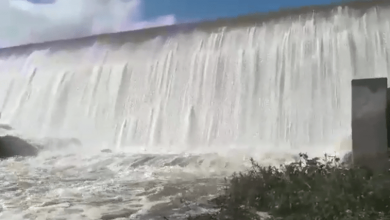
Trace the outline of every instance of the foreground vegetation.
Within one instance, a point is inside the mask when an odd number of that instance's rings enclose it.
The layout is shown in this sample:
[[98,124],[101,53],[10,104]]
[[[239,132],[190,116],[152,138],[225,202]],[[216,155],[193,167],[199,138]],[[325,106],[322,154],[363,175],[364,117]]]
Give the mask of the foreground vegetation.
[[227,182],[227,186],[223,194],[212,201],[218,209],[217,213],[198,216],[187,218],[192,220],[221,219],[243,220],[250,219],[265,219],[257,214],[259,212],[266,212],[271,216],[266,219],[300,220],[304,219],[317,220],[345,220],[390,219],[390,173],[374,173],[365,168],[347,168],[338,158],[327,157],[323,160],[316,158],[310,160],[306,154],[300,154],[301,161],[278,167],[262,167],[252,160],[252,168],[245,172],[234,174]]

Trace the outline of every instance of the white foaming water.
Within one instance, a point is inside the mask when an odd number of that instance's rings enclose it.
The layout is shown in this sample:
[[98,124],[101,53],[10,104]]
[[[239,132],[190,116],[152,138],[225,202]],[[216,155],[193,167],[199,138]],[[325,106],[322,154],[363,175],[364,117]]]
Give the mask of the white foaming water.
[[[316,155],[339,148],[339,142],[350,134],[351,78],[387,76],[389,71],[390,9],[368,10],[364,16],[358,17],[349,11],[338,11],[326,19],[314,16],[310,19],[292,20],[265,23],[261,26],[216,30],[212,33],[197,31],[187,34],[178,34],[169,38],[160,38],[140,43],[129,43],[118,47],[97,43],[94,47],[52,52],[39,51],[21,56],[9,56],[0,60],[0,106],[2,114],[1,122],[11,124],[19,134],[31,138],[79,138],[84,146],[43,152],[39,157],[20,161],[10,160],[1,162],[0,172],[1,192],[0,200],[3,204],[2,219],[16,219],[16,211],[25,219],[41,219],[64,216],[68,219],[110,219],[103,213],[119,211],[133,217],[151,211],[158,215],[164,212],[154,206],[159,203],[166,203],[165,210],[173,210],[179,198],[205,198],[216,192],[221,177],[244,168],[249,157],[255,157],[265,164],[277,164],[292,159],[292,155],[302,151]],[[99,153],[102,148],[110,148],[114,153]]]

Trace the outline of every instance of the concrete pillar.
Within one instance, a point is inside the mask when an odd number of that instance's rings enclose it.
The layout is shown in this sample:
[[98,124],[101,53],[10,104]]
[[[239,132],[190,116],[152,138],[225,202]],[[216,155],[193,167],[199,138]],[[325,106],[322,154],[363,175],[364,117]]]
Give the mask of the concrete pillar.
[[[390,149],[390,140],[389,142],[390,136],[390,88],[387,88],[387,106],[386,113],[387,129],[387,137],[388,143],[387,141],[388,153]],[[389,156],[389,153],[388,154]]]
[[353,162],[355,165],[369,167],[377,171],[383,171],[388,169],[387,142],[386,114],[387,98],[387,78],[373,78],[369,79],[358,79],[352,80],[352,140]]

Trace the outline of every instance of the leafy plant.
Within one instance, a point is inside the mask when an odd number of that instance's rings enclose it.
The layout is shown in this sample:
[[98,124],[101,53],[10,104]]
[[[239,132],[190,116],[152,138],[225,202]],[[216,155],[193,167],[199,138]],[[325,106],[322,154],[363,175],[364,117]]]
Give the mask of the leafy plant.
[[242,220],[249,219],[261,219],[257,212],[265,212],[270,215],[269,219],[299,220],[304,219],[327,220],[390,219],[390,173],[375,173],[366,168],[358,167],[348,168],[341,163],[339,158],[326,156],[323,160],[317,158],[311,159],[305,154],[299,154],[301,160],[287,165],[262,167],[252,159],[252,168],[245,172],[235,173],[228,181],[224,193],[213,200],[219,209],[218,213],[193,217],[188,219],[238,219]]

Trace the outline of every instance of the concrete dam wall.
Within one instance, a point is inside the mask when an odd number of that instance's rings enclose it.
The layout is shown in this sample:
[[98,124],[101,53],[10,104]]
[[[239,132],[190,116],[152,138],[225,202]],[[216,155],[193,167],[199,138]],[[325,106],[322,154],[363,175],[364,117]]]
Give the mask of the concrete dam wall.
[[385,1],[355,2],[343,7],[330,6],[314,7],[261,15],[253,15],[193,24],[186,24],[122,33],[95,36],[78,39],[19,46],[0,50],[0,110],[2,114],[0,122],[8,123],[23,133],[32,136],[78,137],[85,142],[93,144],[104,143],[120,148],[177,150],[182,149],[221,149],[228,147],[271,148],[292,149],[309,146],[315,148],[331,145],[350,134],[351,118],[351,78],[388,77],[390,60],[390,9]]

